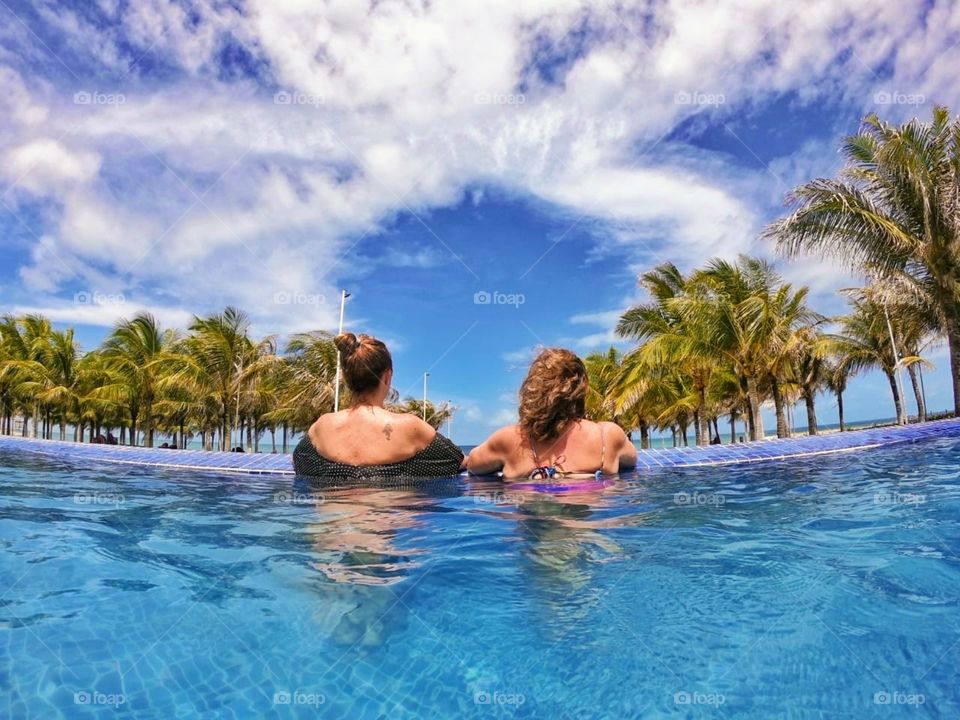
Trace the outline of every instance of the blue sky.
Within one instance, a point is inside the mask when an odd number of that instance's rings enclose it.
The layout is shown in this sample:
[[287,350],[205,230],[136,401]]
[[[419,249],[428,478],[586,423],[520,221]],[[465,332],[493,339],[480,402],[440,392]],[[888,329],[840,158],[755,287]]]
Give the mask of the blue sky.
[[[454,439],[473,443],[515,415],[514,395],[536,346],[564,345],[584,353],[609,347],[617,314],[637,300],[636,273],[667,259],[688,269],[710,257],[749,252],[774,258],[756,233],[782,210],[783,193],[799,182],[837,170],[839,142],[871,111],[893,120],[928,116],[935,102],[959,109],[960,8],[949,2],[871,3],[825,0],[794,6],[779,2],[491,2],[487,3],[347,2],[51,2],[0,2],[0,100],[6,120],[0,140],[0,311],[38,311],[75,326],[85,348],[95,346],[116,320],[146,307],[173,326],[233,303],[249,311],[259,335],[335,327],[339,288],[348,287],[347,327],[382,336],[394,350],[398,390],[419,396],[423,371],[430,371],[430,396],[458,404]],[[791,282],[810,285],[814,306],[827,314],[843,310],[835,290],[858,282],[835,264],[806,259],[777,265]],[[893,415],[885,378],[868,374],[853,381],[847,397],[849,419]],[[932,408],[949,406],[945,352],[934,346],[926,386]],[[836,420],[833,398],[823,398],[818,409],[822,423]]]

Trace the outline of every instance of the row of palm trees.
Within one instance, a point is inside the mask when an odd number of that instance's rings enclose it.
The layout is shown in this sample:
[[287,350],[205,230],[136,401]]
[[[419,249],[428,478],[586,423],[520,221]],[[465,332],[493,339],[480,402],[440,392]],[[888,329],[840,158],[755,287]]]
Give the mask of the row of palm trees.
[[902,367],[911,378],[920,420],[926,420],[926,404],[922,389],[922,353],[937,336],[917,321],[914,307],[882,296],[879,284],[848,291],[849,313],[829,319],[808,308],[806,288],[793,288],[764,260],[743,255],[734,263],[717,258],[686,275],[671,263],[664,263],[643,274],[639,281],[651,299],[624,312],[616,328],[619,335],[641,343],[626,355],[614,349],[585,358],[592,385],[587,408],[594,419],[610,420],[640,432],[642,446],[649,447],[650,430],[671,430],[676,444],[687,444],[688,429],[692,426],[696,444],[706,444],[720,435],[718,419],[725,415],[730,421],[731,443],[736,439],[736,421],[743,420],[750,441],[766,437],[761,408],[767,403],[773,404],[778,438],[790,436],[789,408],[802,401],[806,409],[808,433],[817,434],[816,398],[824,391],[836,396],[841,430],[845,428],[843,394],[851,376],[875,368],[888,378],[899,423],[907,422],[905,399],[897,378]]
[[[185,447],[191,438],[198,437],[205,449],[230,449],[238,434],[248,451],[259,451],[262,438],[269,432],[273,451],[277,449],[277,432],[285,453],[291,435],[305,431],[319,415],[333,409],[337,350],[329,333],[319,331],[294,335],[280,352],[276,337],[251,338],[248,315],[230,306],[220,314],[195,318],[186,332],[162,328],[154,316],[144,313],[118,323],[99,348],[83,354],[71,329],[55,329],[49,320],[38,315],[6,316],[0,320],[0,433],[13,434],[15,417],[24,436],[66,439],[70,427],[75,441],[93,440],[117,429],[119,443],[153,445],[157,433],[172,437],[174,447]],[[435,428],[447,421],[455,410],[451,405],[391,397],[393,407],[423,415]]]
[[775,411],[778,437],[788,435],[787,408],[803,399],[810,433],[817,433],[816,396],[823,390],[835,394],[843,428],[843,394],[850,376],[875,367],[888,378],[899,423],[908,420],[900,370],[908,373],[920,421],[926,418],[921,352],[944,338],[949,346],[954,414],[960,415],[960,123],[943,107],[935,107],[929,123],[915,119],[897,126],[868,115],[859,134],[846,138],[841,149],[846,162],[837,178],[819,178],[795,188],[786,198],[791,213],[768,226],[761,235],[787,257],[809,254],[841,262],[866,279],[865,287],[848,290],[849,312],[838,318],[825,318],[807,307],[807,288],[793,288],[762,260],[744,256],[734,263],[716,259],[686,275],[670,263],[657,266],[639,278],[651,300],[624,313],[617,326],[617,333],[640,344],[625,356],[614,350],[587,358],[593,384],[591,414],[639,429],[645,444],[651,428],[670,429],[685,442],[687,428],[692,424],[698,444],[719,435],[718,416],[729,416],[732,439],[737,418],[742,416],[751,440],[764,437],[761,405],[771,400]]

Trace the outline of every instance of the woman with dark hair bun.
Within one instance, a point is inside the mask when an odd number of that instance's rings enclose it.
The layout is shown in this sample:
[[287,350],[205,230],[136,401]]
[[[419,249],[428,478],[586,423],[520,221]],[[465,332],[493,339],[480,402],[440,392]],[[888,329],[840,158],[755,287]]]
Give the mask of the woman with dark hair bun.
[[474,474],[489,474],[500,471],[508,478],[526,477],[544,479],[574,475],[613,474],[636,467],[636,449],[619,426],[610,422],[593,422],[585,418],[585,406],[589,383],[586,369],[581,359],[569,350],[552,348],[543,350],[533,362],[519,391],[519,423],[501,428],[471,452],[467,460],[468,469]]
[[385,344],[372,336],[343,333],[333,339],[340,356],[344,381],[350,392],[351,406],[347,409],[322,415],[311,427],[294,451],[294,469],[297,474],[345,480],[401,477],[436,477],[456,475],[462,467],[463,455],[459,448],[424,421],[412,414],[392,412],[385,407],[393,376],[392,358]]

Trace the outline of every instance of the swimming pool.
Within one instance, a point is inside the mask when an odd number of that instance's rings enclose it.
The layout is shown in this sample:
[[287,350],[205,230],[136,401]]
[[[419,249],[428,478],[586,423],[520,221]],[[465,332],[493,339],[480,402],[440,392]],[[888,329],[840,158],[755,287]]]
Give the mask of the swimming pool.
[[504,484],[450,479],[394,489],[322,488],[284,476],[243,476],[77,462],[0,450],[0,713],[5,717],[549,717],[951,717],[960,713],[956,668],[960,655],[960,440],[952,438],[807,459],[730,467],[649,470],[598,493],[557,496],[516,493]]

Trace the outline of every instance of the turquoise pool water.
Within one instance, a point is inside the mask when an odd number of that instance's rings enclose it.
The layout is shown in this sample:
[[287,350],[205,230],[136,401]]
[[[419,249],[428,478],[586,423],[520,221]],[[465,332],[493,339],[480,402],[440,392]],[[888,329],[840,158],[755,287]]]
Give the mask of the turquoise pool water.
[[594,494],[555,496],[519,493],[500,483],[453,479],[394,489],[325,488],[284,477],[203,474],[107,465],[89,467],[0,450],[0,714],[4,717],[351,717],[952,717],[960,714],[957,666],[960,655],[960,441],[952,439],[763,465],[649,471]]

